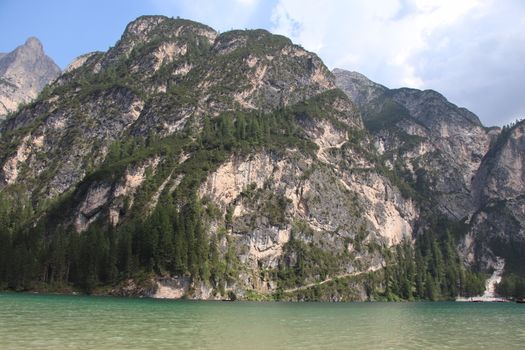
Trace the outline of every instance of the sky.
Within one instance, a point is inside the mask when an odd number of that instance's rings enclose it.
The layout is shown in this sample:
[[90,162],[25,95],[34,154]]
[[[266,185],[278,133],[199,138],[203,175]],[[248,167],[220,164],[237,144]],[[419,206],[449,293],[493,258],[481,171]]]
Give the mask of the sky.
[[407,87],[437,90],[454,103],[467,108],[477,114],[485,125],[504,125],[518,118],[525,118],[525,0],[262,0],[45,0],[0,0],[0,52],[7,52],[24,43],[29,36],[37,36],[42,42],[47,54],[63,68],[77,56],[92,51],[105,51],[119,39],[126,25],[140,15],[155,14],[192,19],[206,24],[222,32],[234,29],[250,29],[261,28],[290,37],[294,42],[319,55],[330,69],[341,68],[363,73],[371,79],[390,88]]

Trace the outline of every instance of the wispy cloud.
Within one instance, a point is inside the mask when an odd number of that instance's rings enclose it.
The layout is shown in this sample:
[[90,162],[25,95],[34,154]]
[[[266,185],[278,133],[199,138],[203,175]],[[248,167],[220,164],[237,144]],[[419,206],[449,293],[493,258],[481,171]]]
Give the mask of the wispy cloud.
[[378,74],[384,79],[387,74],[385,83],[392,83],[419,87],[423,85],[423,80],[410,58],[435,45],[428,40],[436,30],[449,26],[459,20],[475,8],[478,3],[476,0],[456,1],[431,1],[425,0],[403,1],[355,1],[335,0],[322,2],[298,0],[280,0],[273,13],[274,31],[290,36],[308,48],[317,52],[332,66],[352,66],[372,75]]
[[454,102],[464,105],[478,113],[487,124],[501,124],[525,113],[525,103],[522,98],[516,98],[516,91],[523,91],[525,86],[525,66],[521,62],[525,57],[525,3],[519,0],[496,1],[492,0],[414,0],[374,1],[330,0],[321,2],[304,0],[279,0],[272,13],[273,31],[286,35],[310,50],[317,52],[331,68],[338,67],[359,71],[379,82],[392,87],[405,86],[436,89],[442,92]]

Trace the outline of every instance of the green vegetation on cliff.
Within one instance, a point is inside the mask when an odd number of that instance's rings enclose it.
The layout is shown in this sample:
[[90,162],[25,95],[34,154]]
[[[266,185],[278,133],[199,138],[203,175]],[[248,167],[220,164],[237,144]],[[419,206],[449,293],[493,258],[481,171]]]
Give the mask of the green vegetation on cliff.
[[[190,21],[147,15],[130,24],[119,42],[107,52],[91,54],[81,66],[63,75],[36,100],[1,125],[0,176],[0,287],[15,290],[81,290],[85,292],[150,295],[159,281],[186,283],[184,291],[190,297],[238,298],[301,300],[439,300],[481,293],[484,276],[465,270],[456,247],[465,230],[456,221],[438,221],[426,173],[419,167],[414,175],[402,164],[404,153],[420,145],[420,137],[403,133],[399,152],[378,154],[354,104],[335,86],[333,77],[318,57],[291,43],[289,39],[260,30],[217,33],[210,28]],[[379,107],[376,119],[367,120],[368,127],[381,129],[404,118],[406,110],[389,100]],[[403,243],[390,247],[390,243],[410,235]]]

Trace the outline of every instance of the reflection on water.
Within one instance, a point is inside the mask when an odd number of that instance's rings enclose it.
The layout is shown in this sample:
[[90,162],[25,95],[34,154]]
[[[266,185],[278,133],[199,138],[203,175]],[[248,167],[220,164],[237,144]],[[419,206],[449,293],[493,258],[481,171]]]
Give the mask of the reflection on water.
[[19,294],[0,294],[0,349],[244,349],[483,349],[523,349],[525,342],[525,306],[512,303],[353,303],[347,304],[309,303],[296,303],[204,302],[68,296],[54,296]]

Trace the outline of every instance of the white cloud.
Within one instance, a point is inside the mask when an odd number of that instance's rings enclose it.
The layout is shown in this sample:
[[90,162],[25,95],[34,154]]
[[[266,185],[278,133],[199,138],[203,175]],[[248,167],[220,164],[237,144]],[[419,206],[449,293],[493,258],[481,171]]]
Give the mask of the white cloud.
[[443,93],[454,102],[466,106],[479,114],[487,124],[501,124],[525,111],[525,102],[515,97],[515,93],[502,93],[508,89],[524,90],[525,68],[521,62],[525,57],[525,19],[524,2],[517,0],[404,0],[382,1],[330,0],[321,2],[309,0],[279,0],[272,14],[273,31],[288,36],[294,41],[319,54],[330,68],[337,67],[360,71],[374,80],[391,87],[407,86],[422,88],[433,88]]
[[[392,72],[385,83],[404,84],[418,87],[424,83],[409,59],[429,46],[427,39],[432,32],[459,19],[476,5],[476,0],[456,1],[440,1],[416,0],[410,3],[399,1],[376,2],[334,0],[325,2],[293,0],[280,0],[273,13],[274,31],[289,36],[309,49],[318,52],[330,66],[341,66],[356,65],[365,73],[369,72],[373,74],[376,69],[385,70],[381,66],[387,65]],[[410,12],[406,12],[406,6],[412,7]]]
[[252,7],[256,5],[258,2],[258,0],[236,0],[237,3],[244,6],[248,6]]

